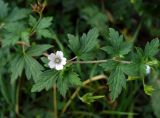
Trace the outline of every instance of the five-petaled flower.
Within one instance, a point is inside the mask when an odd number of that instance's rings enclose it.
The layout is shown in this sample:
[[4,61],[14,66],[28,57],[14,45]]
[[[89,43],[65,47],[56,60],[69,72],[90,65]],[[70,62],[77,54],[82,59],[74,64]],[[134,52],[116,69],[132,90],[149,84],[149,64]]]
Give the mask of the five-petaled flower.
[[57,70],[62,70],[64,65],[66,64],[66,59],[67,58],[63,57],[63,52],[62,51],[58,51],[54,54],[55,53],[51,53],[48,57],[49,61],[50,60],[48,64],[51,69],[54,68]]

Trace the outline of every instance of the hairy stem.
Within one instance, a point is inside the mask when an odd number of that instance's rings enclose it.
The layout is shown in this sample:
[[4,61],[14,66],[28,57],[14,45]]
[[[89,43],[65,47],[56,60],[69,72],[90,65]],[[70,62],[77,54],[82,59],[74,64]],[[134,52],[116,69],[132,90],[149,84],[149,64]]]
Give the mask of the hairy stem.
[[[77,95],[81,88],[82,87],[78,87],[72,95],[63,108],[61,113],[64,113],[67,109],[71,103],[72,101]],[[106,76],[104,75],[97,75],[99,76],[92,77],[92,78],[87,80],[83,82],[82,86],[84,86],[92,82],[103,79],[106,79]]]
[[56,85],[54,85],[53,88],[53,98],[54,110],[54,118],[58,118],[57,105],[57,94]]
[[69,61],[69,63],[78,64],[88,64],[101,63],[105,63],[110,60],[116,61],[121,63],[130,64],[132,62],[128,61],[124,61],[113,59],[109,59],[107,60],[100,60],[86,61]]

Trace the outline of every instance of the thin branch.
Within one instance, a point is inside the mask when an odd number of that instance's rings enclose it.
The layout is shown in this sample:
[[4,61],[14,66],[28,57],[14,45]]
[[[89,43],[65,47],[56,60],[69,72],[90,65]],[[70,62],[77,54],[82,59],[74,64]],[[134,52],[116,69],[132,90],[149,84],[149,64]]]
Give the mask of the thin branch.
[[54,112],[54,118],[58,118],[57,105],[57,94],[56,85],[54,85],[53,88],[53,98]]
[[130,64],[132,62],[128,61],[124,61],[113,59],[110,59],[106,60],[101,60],[87,61],[68,61],[69,63],[78,64],[88,64],[101,63],[105,63],[110,60],[116,61],[122,63],[126,64]]
[[[67,109],[71,103],[72,101],[77,95],[81,88],[82,87],[78,87],[72,95],[68,101],[63,108],[61,113],[64,113]],[[92,77],[92,78],[87,80],[82,83],[82,86],[84,86],[92,82],[104,79],[108,78],[104,75],[97,75],[99,76]]]
[[67,61],[69,62],[74,60],[78,58],[77,57],[76,55],[75,57]]
[[30,47],[30,45],[25,42],[21,41],[19,41],[15,44],[20,45]]

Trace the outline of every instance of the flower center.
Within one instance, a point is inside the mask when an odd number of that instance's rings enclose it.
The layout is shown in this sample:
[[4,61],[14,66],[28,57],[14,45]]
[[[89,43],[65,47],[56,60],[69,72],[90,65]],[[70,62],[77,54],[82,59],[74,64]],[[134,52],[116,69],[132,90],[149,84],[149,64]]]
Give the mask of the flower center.
[[61,61],[61,59],[57,57],[56,57],[54,61],[55,63],[59,64]]

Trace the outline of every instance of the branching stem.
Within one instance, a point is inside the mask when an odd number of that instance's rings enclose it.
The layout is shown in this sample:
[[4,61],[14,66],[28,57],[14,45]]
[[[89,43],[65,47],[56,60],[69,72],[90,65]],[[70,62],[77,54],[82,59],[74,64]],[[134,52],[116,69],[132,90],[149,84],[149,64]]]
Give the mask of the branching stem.
[[[63,108],[61,113],[63,114],[67,109],[71,103],[72,101],[77,95],[81,88],[82,87],[78,87],[72,95]],[[99,76],[92,77],[92,78],[87,80],[82,83],[82,86],[84,86],[92,82],[104,79],[108,78],[104,75],[97,75]]]

